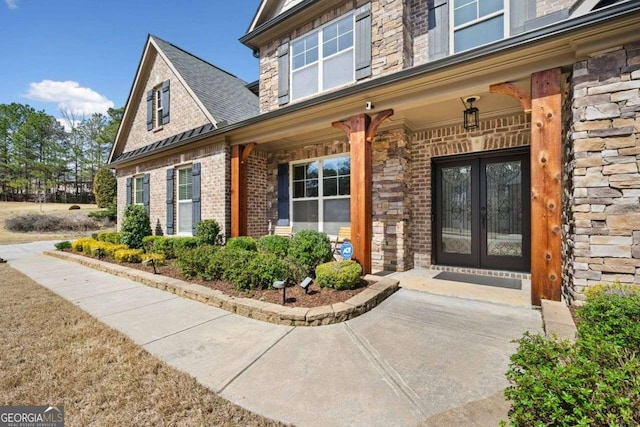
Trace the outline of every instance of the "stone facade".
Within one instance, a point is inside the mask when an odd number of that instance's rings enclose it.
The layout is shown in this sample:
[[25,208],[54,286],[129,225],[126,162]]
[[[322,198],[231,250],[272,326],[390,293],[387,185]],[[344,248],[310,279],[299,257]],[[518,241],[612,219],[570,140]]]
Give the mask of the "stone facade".
[[[129,108],[135,109],[134,117],[130,127],[126,146],[122,148],[124,152],[131,151],[144,146],[205,124],[211,123],[161,56],[156,53],[153,58],[153,63],[148,76],[141,76],[142,81],[146,81],[144,90],[138,99],[130,101]],[[170,122],[158,129],[148,131],[146,123],[147,111],[146,92],[161,84],[166,80],[170,80]]]
[[538,17],[569,8],[577,1],[575,0],[536,0],[536,16]]
[[201,219],[216,219],[221,226],[223,234],[228,235],[230,228],[230,195],[229,191],[230,175],[230,151],[228,145],[223,143],[217,143],[186,151],[184,153],[166,156],[156,160],[142,162],[134,167],[119,169],[117,177],[118,193],[118,225],[122,225],[122,219],[126,203],[126,179],[137,175],[150,173],[150,214],[151,226],[155,233],[157,226],[166,235],[166,169],[171,168],[177,168],[197,162],[201,162]]
[[471,132],[466,131],[462,125],[449,126],[420,131],[414,134],[410,145],[409,156],[411,160],[410,171],[411,178],[408,183],[410,198],[411,221],[410,246],[413,252],[414,260],[413,264],[417,267],[429,267],[432,263],[432,226],[431,222],[432,208],[432,159],[438,157],[520,147],[530,145],[530,123],[524,114],[517,114],[511,116],[481,120],[479,129]]
[[568,274],[565,293],[572,299],[582,300],[585,287],[600,283],[610,283],[616,281],[640,284],[640,42],[611,49],[592,55],[589,59],[576,63],[573,68],[572,89],[573,122],[571,131],[572,153],[571,163],[568,167],[572,170],[571,206],[570,224],[573,228],[573,251],[570,263],[574,274]]

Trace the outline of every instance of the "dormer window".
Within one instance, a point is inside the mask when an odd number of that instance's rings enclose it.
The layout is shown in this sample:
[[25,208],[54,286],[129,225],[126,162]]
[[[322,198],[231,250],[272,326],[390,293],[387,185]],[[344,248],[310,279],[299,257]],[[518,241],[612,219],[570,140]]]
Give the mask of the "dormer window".
[[354,15],[349,15],[326,25],[313,32],[295,40],[291,44],[291,91],[293,100],[304,98],[320,92],[344,85],[355,81],[354,46]]
[[146,99],[147,103],[147,130],[158,130],[164,125],[169,123],[170,119],[170,81],[167,80],[148,91]]
[[451,27],[452,34],[451,41],[451,51],[455,53],[470,49],[485,44],[505,38],[507,34],[508,25],[505,10],[505,4],[504,0],[453,0],[451,11],[451,17],[453,24]]

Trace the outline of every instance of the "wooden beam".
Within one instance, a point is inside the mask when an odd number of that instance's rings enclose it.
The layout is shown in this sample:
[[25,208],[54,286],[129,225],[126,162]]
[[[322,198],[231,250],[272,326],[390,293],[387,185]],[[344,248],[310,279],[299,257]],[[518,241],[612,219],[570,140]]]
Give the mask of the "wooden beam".
[[520,87],[514,84],[510,83],[502,83],[498,84],[490,85],[490,93],[495,93],[507,95],[512,97],[518,101],[521,105],[525,113],[527,114],[531,113],[532,108],[532,104],[531,97]]
[[242,152],[242,147],[239,145],[233,145],[231,148],[231,237],[236,237],[240,236],[241,208],[240,209],[241,187],[241,181],[240,177]]
[[379,126],[387,118],[393,115],[393,110],[386,110],[377,114],[373,120],[366,114],[361,114],[350,117],[349,124],[342,122],[334,122],[331,126],[344,130],[349,139],[350,147],[351,175],[350,182],[351,242],[354,248],[353,259],[360,263],[364,274],[370,274],[372,266],[371,258],[372,226],[372,149],[371,144]]
[[532,94],[531,141],[531,295],[532,305],[541,305],[541,298],[557,301],[561,300],[561,216],[562,142],[561,138],[562,120],[561,70],[558,68],[535,73],[531,76]]
[[245,163],[248,159],[251,153],[255,148],[257,144],[254,142],[244,146],[244,148],[242,154],[242,160],[241,158],[242,163]]

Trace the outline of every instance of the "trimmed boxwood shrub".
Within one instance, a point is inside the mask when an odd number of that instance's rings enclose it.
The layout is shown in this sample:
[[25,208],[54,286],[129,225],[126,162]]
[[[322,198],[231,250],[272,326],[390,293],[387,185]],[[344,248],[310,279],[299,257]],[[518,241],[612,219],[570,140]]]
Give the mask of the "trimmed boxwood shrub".
[[120,244],[121,242],[121,234],[118,232],[101,232],[103,233],[98,233],[97,240],[111,243],[116,244]]
[[173,242],[174,253],[177,255],[180,251],[187,250],[195,248],[199,245],[199,241],[197,237],[176,237],[174,238],[168,238]]
[[265,289],[272,288],[273,282],[277,280],[281,280],[286,282],[290,282],[290,271],[285,260],[273,254],[267,253],[255,253],[246,269],[251,273],[249,274],[239,274],[235,284],[237,289],[257,289],[255,288]]
[[250,279],[251,273],[248,268],[249,263],[256,254],[256,252],[243,249],[236,249],[225,247],[217,251],[211,259],[207,268],[206,273],[208,277],[214,280],[226,280],[235,284],[244,282]]
[[182,250],[178,254],[175,262],[178,267],[185,276],[190,277],[198,276],[207,279],[212,279],[208,274],[208,266],[212,259],[220,248],[212,245],[201,245],[195,248]]
[[332,253],[330,241],[326,234],[312,230],[303,230],[296,233],[291,240],[289,248],[288,255],[298,260],[307,267],[307,274],[311,276],[315,275],[315,270],[318,265],[332,260]]
[[144,206],[133,204],[127,206],[124,212],[122,228],[121,229],[121,243],[125,244],[132,249],[139,249],[143,247],[142,239],[146,236],[152,235],[149,217]]
[[161,238],[161,236],[151,235],[150,236],[146,236],[142,239],[143,245],[143,249],[148,253],[153,252],[153,248],[154,244],[155,241]]
[[60,250],[71,249],[72,245],[70,241],[63,241],[55,244],[54,245],[57,250]]
[[220,233],[221,229],[219,225],[215,219],[208,219],[201,221],[196,224],[196,236],[200,244],[204,244],[215,245],[220,244]]
[[143,249],[121,249],[114,252],[114,259],[118,262],[140,263],[142,261]]
[[226,246],[227,248],[232,250],[241,249],[249,251],[257,251],[257,243],[255,239],[249,236],[242,236],[238,237],[231,238],[227,241]]
[[351,260],[341,260],[318,265],[316,269],[316,278],[319,286],[323,288],[333,288],[337,290],[349,289],[353,289],[359,284],[362,271],[360,264]]
[[290,242],[289,238],[283,236],[273,235],[268,235],[260,238],[257,245],[259,251],[276,255],[276,256],[284,258],[287,254],[289,249]]
[[512,385],[505,390],[505,397],[513,402],[509,412],[510,426],[558,425],[585,426],[630,426],[640,425],[640,382],[637,377],[640,370],[640,359],[637,355],[639,345],[640,295],[623,296],[604,292],[599,296],[588,299],[584,307],[578,310],[578,339],[574,345],[568,341],[558,341],[527,333],[519,342],[519,349],[512,357],[507,377]]

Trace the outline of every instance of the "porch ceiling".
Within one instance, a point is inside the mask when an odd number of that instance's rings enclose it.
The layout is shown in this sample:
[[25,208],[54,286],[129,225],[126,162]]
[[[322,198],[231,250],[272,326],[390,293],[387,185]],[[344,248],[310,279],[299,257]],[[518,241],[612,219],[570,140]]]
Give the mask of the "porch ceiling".
[[[463,111],[464,107],[460,99],[473,95],[480,96],[479,101],[473,104],[480,110],[480,120],[522,112],[522,108],[518,102],[511,97],[504,95],[490,93],[488,85],[478,86],[471,84],[456,88],[449,88],[437,94],[415,94],[410,97],[404,97],[396,101],[374,96],[367,98],[363,97],[353,102],[360,105],[360,112],[366,112],[373,116],[378,112],[389,108],[394,109],[394,115],[384,122],[380,130],[390,129],[405,126],[414,131],[462,123]],[[275,152],[286,149],[299,147],[333,139],[346,139],[344,133],[331,127],[331,122],[335,120],[335,112],[333,108],[327,112],[327,117],[324,121],[308,120],[301,120],[286,127],[278,137],[262,142],[259,147],[262,151]],[[530,93],[530,77],[510,81]],[[365,111],[365,104],[368,100],[374,104],[373,110]],[[502,83],[502,81],[496,81],[492,83]]]

